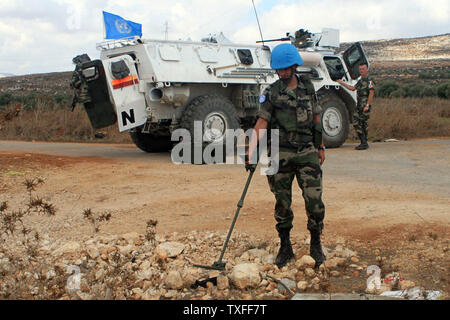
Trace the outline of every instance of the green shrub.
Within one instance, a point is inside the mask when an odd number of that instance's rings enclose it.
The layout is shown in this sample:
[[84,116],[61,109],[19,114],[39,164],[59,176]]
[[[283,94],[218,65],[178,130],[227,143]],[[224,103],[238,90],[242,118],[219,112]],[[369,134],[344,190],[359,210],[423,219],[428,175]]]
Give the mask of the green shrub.
[[4,106],[6,106],[13,101],[13,97],[11,93],[3,93],[5,94],[0,94],[0,106],[6,107]]
[[425,85],[421,84],[412,84],[414,85],[409,85],[407,88],[407,96],[409,97],[418,98],[422,97],[422,93],[425,87]]
[[425,86],[422,91],[421,93],[421,97],[433,97],[437,96],[437,88],[434,86]]
[[440,98],[446,99],[450,99],[450,82],[448,82],[443,84],[442,84],[438,86],[437,91],[437,96]]
[[388,97],[395,91],[399,89],[399,85],[394,81],[386,81],[381,84],[376,91],[377,96],[380,97]]
[[402,98],[407,96],[407,91],[402,87],[400,87],[400,88],[391,93],[390,97],[397,98]]

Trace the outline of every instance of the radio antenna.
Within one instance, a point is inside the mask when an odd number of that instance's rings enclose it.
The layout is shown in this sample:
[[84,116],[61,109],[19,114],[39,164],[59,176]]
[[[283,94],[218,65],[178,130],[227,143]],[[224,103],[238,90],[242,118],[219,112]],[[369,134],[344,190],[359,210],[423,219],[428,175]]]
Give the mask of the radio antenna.
[[258,26],[261,37],[262,43],[264,47],[264,40],[260,24],[257,11],[254,1],[255,0],[252,0],[253,5]]

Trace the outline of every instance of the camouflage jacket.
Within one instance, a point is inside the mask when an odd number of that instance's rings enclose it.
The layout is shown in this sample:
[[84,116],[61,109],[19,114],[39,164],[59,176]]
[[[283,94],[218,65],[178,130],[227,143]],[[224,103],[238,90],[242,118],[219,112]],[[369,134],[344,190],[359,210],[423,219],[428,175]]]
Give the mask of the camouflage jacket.
[[280,138],[280,147],[296,149],[303,145],[312,141],[313,131],[313,119],[315,115],[320,114],[322,110],[316,98],[314,87],[311,81],[305,77],[298,77],[299,82],[297,88],[293,90],[288,88],[280,79],[269,86],[260,97],[260,110],[257,116],[269,122],[269,129],[279,129]]
[[72,105],[74,108],[76,103],[82,103],[82,104],[90,102],[91,100],[89,93],[88,86],[86,82],[86,81],[81,74],[81,70],[78,65],[72,74],[72,79],[70,85],[71,87],[74,91],[74,96]]
[[356,90],[357,88],[358,106],[363,106],[368,103],[367,102],[369,96],[370,90],[375,90],[375,84],[373,80],[371,78],[367,77],[362,77],[357,83],[355,86]]

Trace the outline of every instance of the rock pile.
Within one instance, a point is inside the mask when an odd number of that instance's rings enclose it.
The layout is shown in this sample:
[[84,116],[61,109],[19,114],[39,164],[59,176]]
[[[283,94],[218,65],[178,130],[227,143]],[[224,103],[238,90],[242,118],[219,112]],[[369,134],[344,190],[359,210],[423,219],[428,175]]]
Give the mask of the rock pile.
[[[327,292],[331,279],[342,277],[356,277],[365,272],[368,266],[362,262],[357,253],[339,244],[335,249],[325,248],[328,255],[327,260],[318,270],[314,269],[315,261],[308,255],[307,248],[304,244],[308,239],[293,239],[293,245],[297,258],[281,269],[273,264],[279,245],[278,240],[268,242],[243,234],[236,233],[230,242],[225,259],[227,263],[225,272],[205,270],[193,267],[194,264],[212,265],[221,249],[226,236],[214,233],[192,231],[186,234],[175,234],[165,237],[157,235],[154,242],[146,241],[145,236],[134,233],[117,236],[98,236],[84,242],[70,242],[64,243],[48,241],[40,249],[40,255],[48,257],[47,262],[48,268],[40,266],[35,268],[36,272],[22,276],[45,282],[45,290],[31,289],[33,298],[78,299],[86,300],[99,299],[184,299],[289,299],[292,293],[315,292]],[[15,271],[11,261],[0,252],[0,271],[11,274]],[[13,283],[13,277],[0,286],[0,296],[5,298]],[[414,283],[403,280],[398,283],[399,289],[414,287]],[[383,288],[370,293],[378,293],[392,289],[392,285],[383,281]],[[200,280],[205,280],[201,285],[193,286]],[[395,278],[395,273],[385,276]],[[68,285],[69,278],[73,281]]]

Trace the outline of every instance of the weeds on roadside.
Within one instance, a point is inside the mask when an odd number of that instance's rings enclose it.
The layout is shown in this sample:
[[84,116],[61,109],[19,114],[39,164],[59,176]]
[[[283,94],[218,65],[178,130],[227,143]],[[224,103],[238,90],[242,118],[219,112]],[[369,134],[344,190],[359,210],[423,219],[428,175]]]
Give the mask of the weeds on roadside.
[[145,236],[147,241],[152,242],[150,243],[155,244],[156,240],[155,238],[156,234],[156,227],[158,223],[158,221],[156,220],[149,220],[147,223],[146,234]]
[[56,215],[56,209],[54,205],[33,194],[40,185],[44,184],[44,180],[39,178],[31,180],[27,179],[23,184],[28,192],[29,197],[23,208],[13,208],[9,206],[7,202],[0,202],[0,299],[9,299],[54,298],[58,295],[56,288],[60,287],[61,279],[52,269],[51,265],[41,253],[42,246],[41,241],[41,235],[35,230],[26,225],[24,218],[33,214],[44,215],[50,217]]
[[112,215],[108,212],[103,213],[99,214],[93,212],[92,209],[85,209],[83,213],[83,217],[90,222],[93,228],[93,231],[96,235],[100,230],[100,224],[104,222],[109,222],[112,217]]
[[436,240],[438,239],[438,235],[436,233],[430,232],[428,235],[431,239]]

